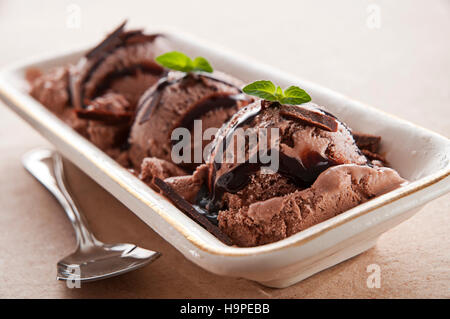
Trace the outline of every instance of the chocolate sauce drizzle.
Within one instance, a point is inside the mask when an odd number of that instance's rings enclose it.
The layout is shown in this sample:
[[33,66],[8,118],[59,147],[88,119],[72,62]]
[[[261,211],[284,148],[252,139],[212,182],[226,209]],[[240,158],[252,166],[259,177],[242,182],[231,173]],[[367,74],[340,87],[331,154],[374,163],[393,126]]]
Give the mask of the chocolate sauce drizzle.
[[[331,159],[322,157],[319,153],[311,152],[303,161],[280,152],[279,155],[279,167],[277,172],[281,175],[287,177],[299,187],[304,188],[310,187],[320,174],[328,168],[338,164]],[[252,175],[260,170],[260,168],[267,165],[260,162],[247,160],[247,161],[236,166],[220,176],[216,180],[216,174],[217,170],[212,171],[214,182],[212,191],[209,195],[205,208],[211,211],[216,211],[220,209],[219,202],[225,192],[232,193],[236,193],[247,186],[250,181]],[[273,148],[271,152],[277,152]]]
[[221,159],[218,157],[225,154],[225,146],[230,143],[234,133],[237,129],[252,121],[262,110],[265,104],[263,104],[264,100],[261,103],[251,104],[247,106],[242,109],[228,122],[227,126],[221,128],[217,134],[217,136],[221,136],[225,133],[224,137],[222,139],[218,139],[212,146],[212,172],[210,172],[210,178],[208,182],[209,189],[211,194],[215,194],[215,187],[216,173],[222,167]]
[[[145,109],[144,113],[137,124],[141,125],[149,120],[153,114],[153,110],[159,106],[164,88],[168,86],[172,85],[181,81],[187,77],[187,73],[185,76],[171,80],[169,80],[168,76],[162,77],[157,83],[155,89],[148,94],[144,94],[141,99],[137,108],[138,113],[141,109]],[[147,103],[150,101],[150,104]]]
[[137,65],[131,68],[121,71],[116,71],[111,73],[96,87],[95,91],[94,96],[98,96],[108,90],[115,79],[127,76],[135,76],[140,70],[142,73],[149,74],[155,76],[164,76],[164,69],[155,63],[146,63],[148,64]]
[[212,95],[201,101],[192,106],[184,115],[179,121],[176,127],[183,127],[191,130],[194,120],[200,118],[204,114],[212,110],[220,108],[230,108],[236,105],[238,101],[242,101],[246,100],[245,94],[239,94],[234,95],[220,94],[216,94]]

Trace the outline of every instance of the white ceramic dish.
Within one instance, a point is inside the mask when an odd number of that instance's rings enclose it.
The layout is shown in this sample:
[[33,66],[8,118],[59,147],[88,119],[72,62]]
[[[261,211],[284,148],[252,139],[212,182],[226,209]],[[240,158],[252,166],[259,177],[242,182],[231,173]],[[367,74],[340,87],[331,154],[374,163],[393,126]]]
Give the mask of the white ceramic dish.
[[307,90],[315,102],[328,108],[353,129],[382,136],[382,150],[393,167],[412,183],[367,202],[344,213],[281,241],[253,248],[230,247],[225,245],[97,148],[74,131],[26,93],[25,69],[32,66],[43,69],[76,61],[83,51],[20,63],[3,70],[0,74],[0,97],[7,105],[51,142],[63,154],[116,197],[160,235],[173,245],[187,258],[201,267],[216,274],[247,278],[271,287],[286,287],[364,251],[373,246],[380,235],[413,215],[426,203],[450,191],[450,141],[446,138],[317,85],[279,71],[199,40],[189,35],[174,31],[162,30],[178,49],[194,56],[201,55],[207,57],[215,67],[247,81],[270,79],[283,87],[294,84]]

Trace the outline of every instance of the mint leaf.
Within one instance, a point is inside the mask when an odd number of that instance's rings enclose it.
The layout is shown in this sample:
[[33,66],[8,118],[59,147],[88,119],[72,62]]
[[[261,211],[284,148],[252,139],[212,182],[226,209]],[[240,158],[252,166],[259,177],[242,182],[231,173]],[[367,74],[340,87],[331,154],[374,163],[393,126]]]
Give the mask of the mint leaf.
[[257,81],[248,85],[243,88],[243,92],[249,95],[256,96],[269,101],[277,101],[283,104],[289,104],[296,105],[305,103],[311,101],[311,97],[302,89],[296,86],[291,86],[283,92],[280,86],[276,86],[270,81],[260,80],[262,81]]
[[283,92],[280,86],[277,86],[276,90],[275,95],[279,101],[282,97],[283,99]]
[[155,59],[158,63],[167,68],[179,71],[186,72],[190,72],[193,68],[193,63],[191,59],[183,53],[175,51],[172,51],[159,56]]
[[249,95],[251,95],[256,96],[269,101],[276,101],[278,100],[275,94],[276,94],[276,88],[274,84],[270,81],[266,81],[262,80],[261,81],[257,81],[248,85],[243,88],[243,92]]
[[176,51],[172,51],[159,56],[155,58],[155,61],[161,65],[167,68],[178,71],[186,72],[186,73],[194,71],[202,71],[211,73],[213,70],[211,66],[207,60],[202,57],[198,57],[193,60],[183,53]]
[[198,57],[194,59],[193,64],[193,70],[196,71],[202,71],[210,73],[214,72],[213,71],[212,67],[206,59],[202,57]]
[[302,89],[296,86],[291,86],[284,91],[284,96],[279,101],[283,104],[289,104],[296,105],[304,103],[311,101],[311,97]]

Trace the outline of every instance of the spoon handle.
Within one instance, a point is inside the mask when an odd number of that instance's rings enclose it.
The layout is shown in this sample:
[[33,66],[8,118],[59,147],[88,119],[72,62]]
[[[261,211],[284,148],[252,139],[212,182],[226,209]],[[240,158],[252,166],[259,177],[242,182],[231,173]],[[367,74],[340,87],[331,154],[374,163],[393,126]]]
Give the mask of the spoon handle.
[[97,240],[89,229],[86,220],[76,205],[68,190],[67,183],[64,176],[64,170],[62,158],[57,152],[47,149],[36,149],[25,154],[22,158],[22,163],[27,170],[52,193],[63,208],[72,224],[76,234],[77,244],[81,249],[96,245]]

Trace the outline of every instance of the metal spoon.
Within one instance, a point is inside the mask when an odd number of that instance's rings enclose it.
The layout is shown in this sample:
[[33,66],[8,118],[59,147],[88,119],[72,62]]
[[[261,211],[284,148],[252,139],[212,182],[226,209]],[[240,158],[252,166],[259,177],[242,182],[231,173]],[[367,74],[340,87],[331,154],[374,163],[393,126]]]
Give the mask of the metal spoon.
[[96,239],[88,227],[85,218],[77,207],[68,190],[64,175],[63,162],[61,156],[54,151],[47,149],[37,149],[26,153],[22,158],[22,162],[25,168],[52,193],[61,205],[69,218],[75,231],[77,242],[77,248],[74,253],[64,258],[57,263],[57,280],[78,280],[81,282],[92,281],[107,278],[125,273],[134,270],[150,263],[159,257],[160,253],[144,249],[132,244],[105,244]]

